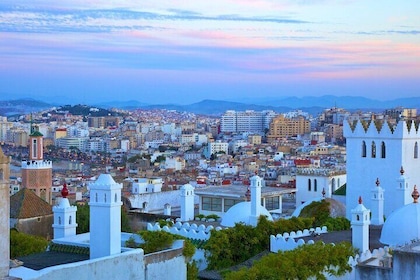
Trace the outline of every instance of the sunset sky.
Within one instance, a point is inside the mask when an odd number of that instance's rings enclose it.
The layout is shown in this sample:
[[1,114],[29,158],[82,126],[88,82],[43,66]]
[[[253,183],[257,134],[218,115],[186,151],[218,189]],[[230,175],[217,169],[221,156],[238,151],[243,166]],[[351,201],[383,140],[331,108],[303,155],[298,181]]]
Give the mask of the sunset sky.
[[0,100],[26,97],[71,100],[84,103],[96,101],[135,100],[147,103],[173,103],[186,104],[208,99],[241,101],[256,98],[297,96],[338,95],[362,96],[379,99],[420,96],[420,0],[393,1],[385,0],[348,1],[344,0],[301,0],[273,1],[263,0],[161,1],[157,0],[147,1],[43,0],[39,1],[1,0],[0,8]]

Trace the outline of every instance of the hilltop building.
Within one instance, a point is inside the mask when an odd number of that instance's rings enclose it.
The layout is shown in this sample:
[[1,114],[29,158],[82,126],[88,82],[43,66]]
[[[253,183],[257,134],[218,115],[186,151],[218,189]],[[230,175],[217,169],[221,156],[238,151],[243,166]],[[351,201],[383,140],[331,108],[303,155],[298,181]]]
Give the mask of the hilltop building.
[[23,160],[21,164],[22,180],[22,187],[29,189],[35,192],[35,194],[50,204],[52,203],[52,195],[51,191],[52,185],[52,161],[43,159],[43,134],[39,132],[38,127],[33,125],[31,128],[31,133],[29,136],[29,157],[27,160]]

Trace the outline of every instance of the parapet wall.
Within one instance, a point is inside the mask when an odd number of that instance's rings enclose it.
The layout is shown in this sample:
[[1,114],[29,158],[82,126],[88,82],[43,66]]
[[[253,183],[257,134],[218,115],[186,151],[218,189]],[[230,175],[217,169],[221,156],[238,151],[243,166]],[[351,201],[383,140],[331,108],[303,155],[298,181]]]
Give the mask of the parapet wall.
[[52,168],[52,161],[48,160],[24,160],[23,162],[22,160],[21,167],[23,169],[45,169]]
[[[270,237],[270,251],[273,252],[293,250],[299,246],[304,245],[305,243],[304,239],[295,240],[295,238],[298,238],[310,236],[323,234],[328,232],[326,226],[321,227],[323,228],[318,227],[314,229],[313,228],[295,232],[293,231],[289,233],[277,234],[276,236],[272,235]],[[312,244],[315,242],[311,239],[307,244]]]
[[160,231],[162,230],[173,234],[177,234],[187,238],[193,239],[204,240],[208,240],[210,237],[212,229],[220,230],[223,228],[219,227],[214,228],[212,225],[206,226],[202,224],[198,226],[198,225],[194,223],[190,225],[188,222],[185,223],[177,222],[172,227],[164,226],[161,228],[158,222],[153,225],[150,223],[147,224],[147,230],[152,231]]
[[368,121],[358,120],[351,123],[344,121],[343,133],[346,138],[357,137],[366,137],[367,135],[373,137],[391,138],[402,137],[411,137],[416,138],[420,137],[419,124],[411,120],[404,120],[400,121],[396,124],[392,124],[386,121],[381,121],[377,120],[373,121]]

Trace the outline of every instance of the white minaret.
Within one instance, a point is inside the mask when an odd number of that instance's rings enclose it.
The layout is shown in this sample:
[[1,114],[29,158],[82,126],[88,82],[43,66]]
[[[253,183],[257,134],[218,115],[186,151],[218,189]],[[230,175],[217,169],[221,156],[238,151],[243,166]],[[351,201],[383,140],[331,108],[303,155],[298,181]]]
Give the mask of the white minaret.
[[371,210],[372,214],[371,223],[373,225],[382,225],[384,222],[384,191],[382,187],[380,186],[380,182],[378,178],[377,177],[376,183],[376,187],[373,188],[371,192],[372,196],[371,197]]
[[67,197],[68,193],[67,187],[65,182],[61,192],[62,198],[59,204],[53,207],[54,217],[53,229],[54,231],[54,239],[62,238],[76,235],[76,231],[77,225],[76,220],[76,216],[77,206],[71,206]]
[[191,184],[186,184],[181,187],[180,191],[181,201],[181,218],[180,216],[181,221],[187,221],[194,220],[194,188]]
[[407,204],[411,203],[412,198],[411,197],[411,193],[409,189],[409,177],[408,177],[404,175],[405,172],[402,165],[400,171],[400,175],[397,179],[397,191],[395,200],[399,207],[402,207]]
[[10,256],[10,230],[9,226],[10,212],[10,199],[9,190],[10,166],[11,158],[4,155],[4,154],[0,146],[0,226],[0,279],[6,278],[9,274]]
[[362,254],[369,249],[369,234],[370,214],[370,210],[366,209],[362,203],[362,199],[363,198],[359,197],[359,203],[357,207],[351,210],[352,218],[351,222],[352,232],[352,243],[353,247],[358,248]]
[[261,202],[261,196],[262,178],[257,175],[254,175],[250,180],[251,184],[250,188],[251,194],[251,207],[250,224],[253,226],[257,226],[259,217],[260,217],[261,213],[260,214]]
[[90,208],[90,259],[108,256],[121,253],[121,194],[122,184],[116,183],[110,174],[101,174],[95,182],[89,185],[90,195],[90,200],[89,204]]

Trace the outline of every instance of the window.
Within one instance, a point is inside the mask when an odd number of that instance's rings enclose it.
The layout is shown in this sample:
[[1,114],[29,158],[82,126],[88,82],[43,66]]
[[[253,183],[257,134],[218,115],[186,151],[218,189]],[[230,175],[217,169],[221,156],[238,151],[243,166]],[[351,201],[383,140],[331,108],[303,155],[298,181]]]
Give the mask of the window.
[[308,179],[308,191],[311,191],[311,179]]
[[224,199],[224,212],[227,212],[231,207],[240,202],[242,202],[242,200],[228,199]]
[[417,160],[418,156],[418,144],[419,143],[415,142],[414,151],[414,158],[416,158]]
[[32,158],[37,158],[37,141],[38,140],[34,139],[32,141]]
[[382,140],[381,147],[381,158],[386,158],[386,149],[385,144]]
[[366,145],[365,141],[362,141],[362,157],[366,157]]
[[4,180],[4,173],[3,169],[0,169],[0,180]]
[[314,179],[314,191],[317,192],[317,179]]
[[374,141],[372,141],[371,150],[371,156],[372,158],[376,158],[376,145]]
[[207,197],[203,197],[202,200],[202,210],[214,211],[218,211],[221,212],[222,210],[222,199],[220,198]]
[[266,202],[265,208],[269,211],[279,209],[280,207],[280,201],[279,196],[274,196],[276,197],[269,197],[265,198],[265,202]]

